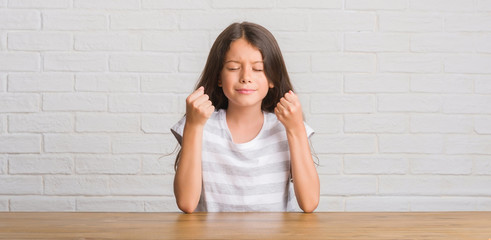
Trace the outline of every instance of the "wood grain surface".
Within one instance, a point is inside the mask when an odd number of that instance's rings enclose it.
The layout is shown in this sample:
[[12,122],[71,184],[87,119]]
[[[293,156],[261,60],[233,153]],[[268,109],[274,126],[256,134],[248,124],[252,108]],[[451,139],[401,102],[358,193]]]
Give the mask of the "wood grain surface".
[[173,213],[0,213],[0,239],[75,239],[79,240],[86,239],[361,239],[365,240],[370,239],[467,239],[486,240],[491,239],[491,212],[422,212],[420,213],[314,213],[310,214],[298,213],[195,213],[191,214]]

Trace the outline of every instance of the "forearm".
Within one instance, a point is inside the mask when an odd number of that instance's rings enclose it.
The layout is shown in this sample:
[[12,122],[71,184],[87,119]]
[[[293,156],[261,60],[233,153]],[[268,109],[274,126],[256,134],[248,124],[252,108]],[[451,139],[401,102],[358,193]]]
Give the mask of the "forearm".
[[185,126],[183,136],[181,154],[175,176],[174,183],[174,192],[178,206],[181,210],[187,213],[190,213],[194,211],[199,201],[201,193],[202,183],[202,169],[201,165],[202,147],[202,139],[203,131],[202,127]]
[[319,203],[320,189],[319,178],[313,161],[307,136],[304,125],[300,127],[287,131],[287,134],[290,152],[291,162],[291,170],[295,193],[298,203],[301,209],[306,212],[313,212]]

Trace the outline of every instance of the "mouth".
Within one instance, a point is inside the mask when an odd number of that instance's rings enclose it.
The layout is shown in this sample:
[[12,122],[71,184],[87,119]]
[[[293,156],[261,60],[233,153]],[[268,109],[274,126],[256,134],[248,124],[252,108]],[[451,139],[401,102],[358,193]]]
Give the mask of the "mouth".
[[241,94],[251,94],[255,92],[257,90],[253,89],[236,89],[237,92]]

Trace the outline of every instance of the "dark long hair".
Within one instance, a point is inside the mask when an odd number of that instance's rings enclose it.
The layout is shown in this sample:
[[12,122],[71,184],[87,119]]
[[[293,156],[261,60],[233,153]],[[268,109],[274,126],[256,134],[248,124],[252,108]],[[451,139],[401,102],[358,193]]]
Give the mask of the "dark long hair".
[[[239,39],[243,38],[258,49],[262,55],[265,75],[270,83],[273,83],[274,87],[269,89],[267,94],[263,100],[260,108],[264,111],[273,113],[276,106],[280,100],[289,90],[293,90],[283,57],[278,44],[272,33],[262,26],[254,23],[246,22],[234,23],[228,26],[217,38],[211,48],[203,71],[195,88],[204,87],[204,93],[208,95],[216,110],[228,108],[228,100],[223,91],[218,85],[218,81],[223,68],[226,54],[229,49],[232,42]],[[177,169],[181,151],[179,151],[176,158],[175,169]]]

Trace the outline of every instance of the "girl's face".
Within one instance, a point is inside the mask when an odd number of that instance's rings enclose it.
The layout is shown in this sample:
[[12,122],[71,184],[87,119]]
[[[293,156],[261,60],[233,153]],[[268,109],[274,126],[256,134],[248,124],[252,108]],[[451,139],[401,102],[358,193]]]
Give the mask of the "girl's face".
[[261,52],[243,38],[239,38],[231,43],[230,48],[226,54],[224,66],[220,74],[219,85],[222,89],[229,102],[227,107],[257,107],[261,109],[262,100],[264,99],[268,92],[269,88],[274,88],[273,84],[269,82],[265,74],[264,69]]

